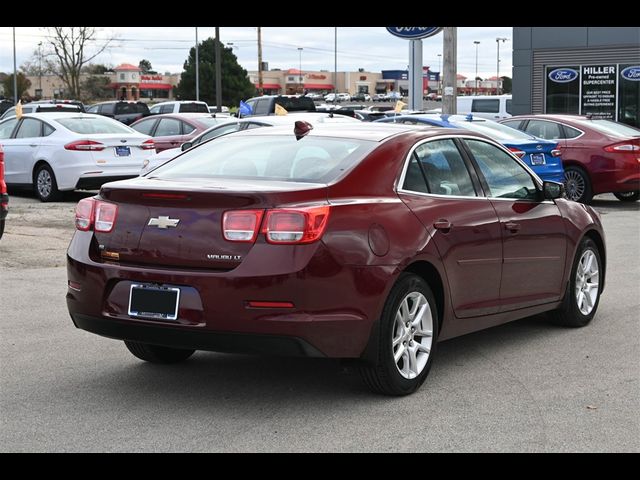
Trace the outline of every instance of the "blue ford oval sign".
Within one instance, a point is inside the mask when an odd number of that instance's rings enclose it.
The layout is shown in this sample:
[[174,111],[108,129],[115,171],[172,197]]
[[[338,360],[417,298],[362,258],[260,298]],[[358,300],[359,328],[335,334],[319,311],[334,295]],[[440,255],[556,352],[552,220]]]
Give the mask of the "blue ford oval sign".
[[413,39],[411,40],[426,38],[434,35],[440,32],[443,27],[385,27],[392,35],[402,38],[407,39]]
[[560,68],[554,70],[550,72],[548,76],[551,81],[558,83],[567,83],[572,81],[576,79],[579,75],[577,71],[573,69],[565,68]]
[[640,81],[640,66],[630,66],[624,69],[623,69],[621,73],[622,77],[628,80],[635,81]]

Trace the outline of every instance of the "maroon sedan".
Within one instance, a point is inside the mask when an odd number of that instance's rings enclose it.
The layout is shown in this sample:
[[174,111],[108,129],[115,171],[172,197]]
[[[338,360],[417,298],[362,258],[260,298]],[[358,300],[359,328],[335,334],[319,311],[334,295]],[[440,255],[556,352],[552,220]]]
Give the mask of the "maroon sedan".
[[167,363],[183,361],[198,350],[357,359],[364,381],[375,391],[395,395],[412,393],[423,383],[436,353],[435,342],[547,311],[561,324],[574,327],[585,326],[595,315],[605,279],[605,241],[598,213],[590,208],[561,198],[562,184],[542,181],[522,162],[502,146],[484,136],[461,130],[382,124],[316,125],[297,122],[294,132],[288,127],[248,130],[199,145],[142,177],[103,185],[98,196],[82,200],[76,208],[76,231],[68,250],[68,308],[76,327],[124,342],[133,355],[150,362]]
[[177,114],[170,114],[156,115],[142,119],[130,125],[135,130],[139,132],[150,136],[154,138],[156,152],[160,152],[167,149],[177,148],[209,128],[225,121],[229,121],[228,117],[215,117],[210,114],[196,113],[181,113]]
[[4,231],[5,225],[5,219],[7,215],[8,211],[8,200],[7,187],[4,178],[4,153],[1,144],[0,147],[0,239],[2,236]]
[[538,137],[558,142],[565,171],[567,198],[584,203],[589,203],[594,195],[612,192],[620,201],[637,201],[640,197],[640,130],[624,124],[602,119],[592,119],[584,116],[568,115],[534,115],[530,116],[516,116],[500,122]]

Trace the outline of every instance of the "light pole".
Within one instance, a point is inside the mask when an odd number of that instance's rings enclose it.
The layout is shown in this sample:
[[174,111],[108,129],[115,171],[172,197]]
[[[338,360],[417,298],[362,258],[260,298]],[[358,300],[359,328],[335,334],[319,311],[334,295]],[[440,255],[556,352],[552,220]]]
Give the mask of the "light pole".
[[198,27],[195,27],[195,76],[196,100],[199,101],[199,57],[198,34]]
[[500,49],[499,45],[501,40],[504,44],[508,39],[503,37],[498,37],[496,38],[497,46],[497,73],[496,77],[497,81],[496,88],[496,95],[500,95],[500,80],[499,71],[500,55],[499,53]]
[[439,63],[438,74],[439,72],[438,89],[438,95],[440,95],[442,94],[441,89],[442,73],[441,68],[441,62],[442,54],[437,54]]
[[476,46],[475,69],[475,93],[476,97],[478,93],[478,79],[477,81],[478,75],[478,46],[480,43],[480,41],[475,41],[473,42]]
[[298,47],[299,55],[299,90],[302,90],[302,92],[298,92],[303,94],[302,83],[303,79],[301,65],[301,59],[303,48],[304,47]]
[[41,67],[42,59],[42,53],[41,51],[42,43],[41,40],[38,44],[38,55],[39,65],[38,70],[39,78],[39,82],[40,98],[42,98],[42,65]]
[[16,52],[15,31],[15,27],[13,27],[13,65],[14,69],[13,82],[14,105],[17,105],[18,101],[17,83],[17,79],[16,56]]

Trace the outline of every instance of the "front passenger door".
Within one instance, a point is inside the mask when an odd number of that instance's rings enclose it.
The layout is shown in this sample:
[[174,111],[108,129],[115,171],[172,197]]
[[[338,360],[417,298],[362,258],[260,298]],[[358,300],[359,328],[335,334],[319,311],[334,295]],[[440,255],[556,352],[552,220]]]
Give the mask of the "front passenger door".
[[567,242],[563,219],[554,201],[544,200],[531,174],[513,157],[498,147],[482,140],[465,139],[465,143],[478,167],[483,186],[500,220],[503,242],[502,282],[500,288],[500,311],[507,311],[559,300],[564,292],[563,279]]

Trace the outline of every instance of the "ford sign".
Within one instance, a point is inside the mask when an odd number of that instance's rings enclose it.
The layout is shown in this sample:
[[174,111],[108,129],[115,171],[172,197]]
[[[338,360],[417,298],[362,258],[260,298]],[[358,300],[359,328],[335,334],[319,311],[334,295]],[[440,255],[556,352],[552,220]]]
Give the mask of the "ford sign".
[[435,35],[441,31],[443,27],[386,27],[387,31],[393,35],[402,38],[407,39],[411,39],[413,40],[426,38]]
[[558,83],[567,83],[572,81],[576,79],[579,75],[577,71],[572,69],[566,68],[562,68],[553,70],[549,73],[548,78],[552,81]]
[[621,73],[622,77],[628,80],[635,81],[640,81],[640,66],[630,66],[624,69],[623,69]]

